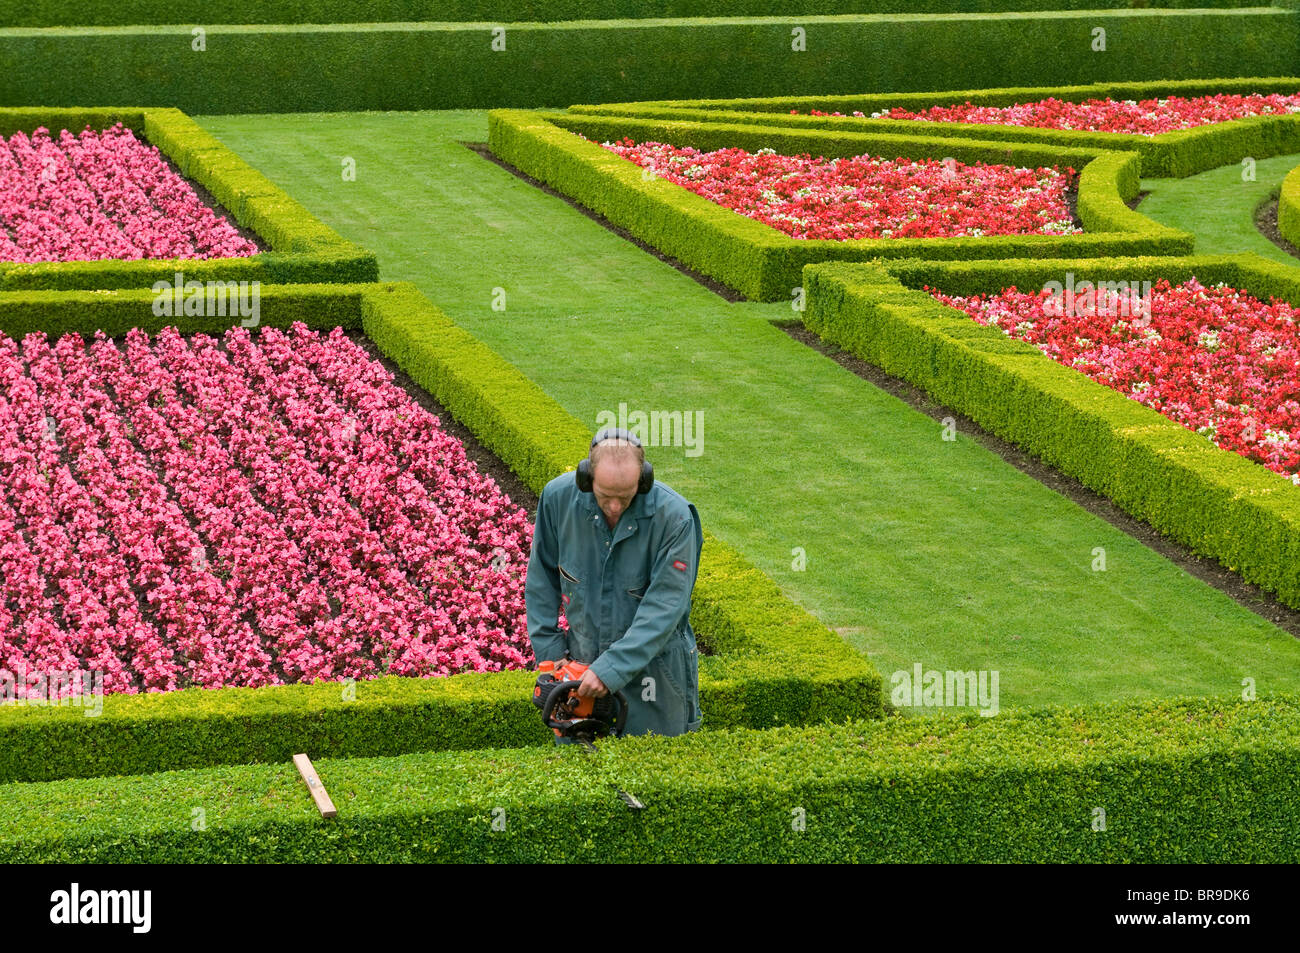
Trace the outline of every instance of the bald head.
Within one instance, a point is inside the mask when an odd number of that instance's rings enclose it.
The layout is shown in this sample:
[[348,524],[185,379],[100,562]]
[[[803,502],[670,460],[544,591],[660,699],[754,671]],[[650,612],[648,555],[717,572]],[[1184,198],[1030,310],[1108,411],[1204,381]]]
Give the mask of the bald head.
[[609,525],[614,526],[635,497],[644,460],[644,450],[623,439],[610,438],[596,445],[590,452],[593,494]]

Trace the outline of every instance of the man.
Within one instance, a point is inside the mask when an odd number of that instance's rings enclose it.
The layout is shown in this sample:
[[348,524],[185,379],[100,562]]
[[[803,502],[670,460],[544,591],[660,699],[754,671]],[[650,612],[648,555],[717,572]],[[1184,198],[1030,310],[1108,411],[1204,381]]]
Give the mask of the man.
[[[670,488],[654,480],[640,441],[626,430],[606,429],[595,435],[585,464],[548,482],[539,498],[525,593],[529,636],[537,661],[558,660],[565,655],[590,665],[576,692],[585,698],[622,690],[629,704],[626,733],[675,736],[700,727],[697,647],[688,617],[703,539],[700,519],[695,507]],[[566,634],[557,625],[559,609],[563,607],[569,628]],[[589,478],[590,493],[579,488]]]

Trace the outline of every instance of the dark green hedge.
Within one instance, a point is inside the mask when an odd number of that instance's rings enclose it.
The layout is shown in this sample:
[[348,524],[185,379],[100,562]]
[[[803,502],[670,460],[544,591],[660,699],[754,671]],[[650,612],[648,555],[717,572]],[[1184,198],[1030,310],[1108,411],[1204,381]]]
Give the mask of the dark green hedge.
[[[292,763],[0,786],[0,862],[545,862],[861,862],[1176,863],[1300,861],[1300,828],[1293,813],[1300,798],[1300,698],[1286,695],[1253,700],[1201,698],[961,717],[904,718],[811,727],[707,732],[681,738],[634,738],[601,742],[599,752],[542,748],[439,753],[356,760],[314,759],[320,776],[339,813],[332,821],[320,818]],[[631,812],[615,795],[619,788],[634,793],[647,807]]]
[[121,122],[149,141],[174,162],[182,174],[206,188],[238,223],[253,231],[266,251],[247,258],[64,262],[22,264],[0,261],[0,291],[44,289],[118,289],[148,287],[160,280],[173,281],[177,271],[187,280],[258,281],[265,283],[370,282],[379,278],[375,255],[341,237],[190,118],[176,109],[66,109],[25,107],[0,110],[0,134],[8,135],[45,126],[55,133],[65,128],[78,133],[87,125],[101,129]]
[[1230,451],[1219,449],[1205,438],[993,328],[981,326],[918,289],[928,285],[952,294],[988,293],[1006,287],[1035,288],[1074,275],[1074,280],[1184,281],[1193,275],[1206,284],[1222,281],[1267,300],[1270,295],[1300,304],[1300,269],[1246,255],[1215,258],[973,262],[883,262],[879,265],[821,264],[804,271],[809,300],[804,323],[827,340],[926,390],[935,398],[1113,500],[1120,507],[1203,556],[1210,556],[1292,607],[1300,607],[1300,490],[1283,477]]
[[[338,683],[108,696],[98,717],[74,707],[0,706],[0,781],[37,781],[104,774],[131,774],[214,765],[285,760],[300,750],[337,757],[548,743],[549,737],[530,699],[531,673],[507,672],[440,679],[387,678],[355,684],[355,700],[347,699]],[[536,492],[583,457],[591,432],[509,363],[456,325],[409,284],[273,287],[262,289],[261,324],[284,326],[301,319],[314,327],[359,327]],[[700,663],[701,704],[707,728],[754,727],[882,716],[881,677],[863,656],[781,593],[774,583],[723,542],[707,533],[692,606],[692,625],[709,654]],[[153,331],[166,324],[213,333],[236,322],[217,318],[166,320],[151,314],[152,291],[0,293],[0,330],[13,335],[33,330],[121,333],[134,325]]]
[[[91,291],[25,291],[0,293],[0,331],[12,337],[40,330],[55,336],[75,332],[88,337],[101,330],[113,337],[137,327],[152,334],[165,327],[179,327],[187,332],[217,334],[242,321],[238,315],[224,315],[171,317],[153,314],[153,304],[160,296],[151,289],[134,288]],[[263,285],[257,288],[260,326],[287,327],[298,320],[315,329],[361,328],[360,301],[371,285]]]
[[[869,260],[879,257],[978,258],[1191,253],[1192,236],[1158,224],[1123,204],[1138,193],[1138,157],[1131,153],[1102,153],[1031,144],[988,143],[907,136],[874,135],[700,122],[693,123],[603,116],[529,113],[502,110],[489,113],[489,145],[498,157],[569,196],[684,264],[756,300],[788,300],[807,263],[830,260]],[[994,236],[975,238],[828,241],[795,239],[757,221],[728,210],[667,181],[643,179],[643,170],[597,144],[626,135],[709,149],[730,145],[752,149],[770,147],[787,154],[810,153],[828,156],[850,156],[869,152],[915,158],[943,158],[1082,168],[1078,214],[1089,233],[1069,236]],[[573,130],[598,140],[588,143],[565,130]]]
[[1283,182],[1279,193],[1277,217],[1279,230],[1284,238],[1295,245],[1300,246],[1300,166],[1289,173]]
[[[101,106],[174,106],[192,113],[230,113],[562,106],[577,102],[844,93],[846,82],[854,88],[905,91],[1293,73],[1300,58],[1300,14],[1287,8],[1211,11],[1121,10],[955,16],[783,17],[757,20],[619,20],[511,25],[503,52],[492,51],[491,22],[362,24],[351,26],[206,26],[206,51],[192,50],[191,24],[115,28],[72,27],[54,31],[0,29],[0,104],[80,105],[91,88]],[[1092,51],[1092,29],[1107,30],[1107,51]],[[792,28],[806,29],[806,51],[792,50]]]
[[0,24],[23,27],[194,23],[199,24],[304,24],[374,22],[556,22],[572,20],[642,19],[684,17],[746,17],[905,13],[993,13],[1005,11],[1046,11],[1143,8],[1239,8],[1261,6],[1261,0],[1106,0],[370,0],[362,5],[348,0],[268,0],[259,4],[241,0],[42,0],[38,5],[25,0],[0,0]]
[[[1300,78],[1118,84],[917,94],[913,93],[822,97],[783,97],[770,99],[587,105],[572,106],[569,111],[581,114],[631,116],[646,119],[713,122],[731,124],[759,123],[801,130],[819,130],[876,134],[900,134],[1019,143],[1039,143],[1065,148],[1139,151],[1144,177],[1183,177],[1235,162],[1246,156],[1261,158],[1300,151],[1300,115],[1262,116],[1151,136],[1071,131],[1012,126],[853,118],[854,110],[867,115],[893,107],[917,108],[971,102],[981,105],[999,106],[1051,97],[1072,102],[1096,98],[1136,99],[1177,95],[1190,97],[1218,93],[1295,93],[1300,90]],[[841,117],[789,114],[793,108],[805,113],[810,109],[847,114]]]

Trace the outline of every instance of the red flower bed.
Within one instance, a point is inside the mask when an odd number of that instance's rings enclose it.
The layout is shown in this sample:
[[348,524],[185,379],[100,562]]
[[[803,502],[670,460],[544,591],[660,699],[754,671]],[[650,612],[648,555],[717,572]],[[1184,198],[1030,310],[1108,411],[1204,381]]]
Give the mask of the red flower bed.
[[339,329],[325,337],[298,325],[292,331],[231,329],[221,341],[201,335],[187,341],[171,328],[150,339],[136,330],[121,342],[68,335],[51,344],[41,333],[16,341],[0,334],[0,659],[1,670],[102,671],[105,692],[267,684],[382,675],[433,675],[523,667],[530,659],[522,583],[532,534],[527,516],[466,458],[463,447]]
[[1150,290],[1145,311],[1131,295],[1124,303],[1112,293],[1072,301],[1054,290],[1023,292],[1011,288],[991,296],[951,297],[926,288],[936,298],[962,310],[980,323],[999,326],[1009,336],[1030,342],[1051,357],[1205,435],[1217,445],[1250,458],[1300,484],[1300,310],[1274,298],[1267,304],[1224,284],[1206,288],[1194,279],[1175,287],[1162,280]]
[[[976,106],[968,102],[962,105],[940,106],[914,111],[899,107],[871,114],[871,118],[1025,126],[1055,129],[1151,135],[1254,116],[1300,113],[1300,93],[1292,95],[1218,95],[1187,98],[1172,96],[1165,99],[1131,100],[1092,99],[1081,103],[1066,102],[1052,98],[1004,107]],[[840,116],[839,112],[827,113],[813,109],[809,114],[819,116]],[[866,118],[862,112],[853,112],[853,117]]]
[[638,145],[627,139],[604,147],[705,198],[778,229],[794,238],[843,240],[848,239],[1081,233],[1071,216],[1066,194],[1076,183],[1075,170],[1035,169],[929,160],[885,159],[866,156],[832,160],[777,155],[772,149],[751,153],[736,148],[706,153],[651,141]]
[[44,127],[38,128],[30,138],[20,131],[7,140],[0,136],[0,261],[41,262],[113,259],[195,259],[250,256],[259,253],[256,244],[240,236],[235,227],[203,204],[188,183],[174,172],[157,149],[136,139],[132,131],[119,124],[99,134],[88,128],[78,137],[63,129],[56,142]]

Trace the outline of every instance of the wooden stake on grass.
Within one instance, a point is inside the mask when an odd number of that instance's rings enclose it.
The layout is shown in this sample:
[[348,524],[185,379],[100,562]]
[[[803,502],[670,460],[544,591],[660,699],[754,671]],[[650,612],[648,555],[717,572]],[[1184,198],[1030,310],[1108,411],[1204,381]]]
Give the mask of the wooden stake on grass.
[[337,812],[314,767],[306,754],[295,754],[293,760],[306,784],[321,815],[326,818],[332,818],[336,816]]

